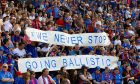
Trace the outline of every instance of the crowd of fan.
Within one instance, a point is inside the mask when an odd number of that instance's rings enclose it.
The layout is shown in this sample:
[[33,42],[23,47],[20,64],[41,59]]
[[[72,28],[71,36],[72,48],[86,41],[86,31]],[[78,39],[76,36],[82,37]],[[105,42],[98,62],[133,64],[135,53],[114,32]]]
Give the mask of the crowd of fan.
[[[140,0],[31,0],[24,1],[16,0],[1,0],[0,19],[0,84],[51,84],[96,84],[140,84]],[[51,73],[51,71],[49,76],[49,70],[46,68],[42,70],[42,76],[39,72],[35,77],[35,72],[30,69],[28,69],[26,73],[21,73],[18,69],[17,60],[20,58],[32,58],[45,57],[47,52],[49,57],[61,56],[65,56],[70,55],[68,56],[83,55],[98,55],[115,56],[119,57],[118,66],[114,70],[108,68],[102,69],[98,66],[95,68],[90,69],[86,66],[82,66],[81,70],[66,70],[66,67],[62,67],[60,71]],[[108,46],[86,46],[82,47],[76,44],[74,47],[51,45],[45,43],[35,42],[30,41],[24,30],[28,27],[30,27],[46,31],[58,31],[67,33],[71,34],[88,33],[96,33],[107,32],[112,44]]]

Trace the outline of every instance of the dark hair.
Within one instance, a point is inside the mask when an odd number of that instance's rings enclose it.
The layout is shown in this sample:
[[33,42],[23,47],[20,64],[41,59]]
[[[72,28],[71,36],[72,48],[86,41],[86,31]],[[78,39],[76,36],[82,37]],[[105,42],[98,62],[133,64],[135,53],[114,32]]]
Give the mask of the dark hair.
[[22,46],[20,45],[26,44],[22,42],[21,41],[18,45],[18,46]]
[[36,73],[33,71],[30,72],[31,75]]
[[44,68],[42,71],[42,75],[47,69],[48,71],[48,68]]
[[64,66],[60,68],[60,72],[63,72],[63,70],[65,67]]
[[4,39],[3,43],[5,44],[10,40],[7,38],[5,39]]

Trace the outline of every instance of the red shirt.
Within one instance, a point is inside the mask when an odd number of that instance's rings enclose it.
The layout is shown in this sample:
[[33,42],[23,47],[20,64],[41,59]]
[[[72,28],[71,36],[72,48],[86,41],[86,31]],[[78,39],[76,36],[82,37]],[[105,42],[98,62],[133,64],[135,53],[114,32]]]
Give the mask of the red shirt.
[[56,24],[60,26],[64,26],[64,20],[58,19],[56,22]]
[[1,2],[2,8],[7,6],[6,5],[5,3],[7,3],[7,0],[2,0]]
[[88,31],[89,33],[93,33],[94,31],[94,29],[91,23],[88,27]]
[[32,23],[33,28],[40,29],[41,22],[38,20],[34,20]]

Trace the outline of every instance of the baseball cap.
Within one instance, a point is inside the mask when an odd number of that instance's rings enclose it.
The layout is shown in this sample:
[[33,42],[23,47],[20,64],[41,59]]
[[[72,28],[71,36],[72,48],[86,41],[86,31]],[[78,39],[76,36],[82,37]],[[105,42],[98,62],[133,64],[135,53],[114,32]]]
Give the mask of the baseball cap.
[[84,68],[88,69],[88,68],[85,64],[84,66],[83,64],[82,69],[86,69]]
[[19,71],[17,71],[16,74],[18,76],[23,74]]
[[99,70],[100,70],[100,67],[98,66],[94,69]]

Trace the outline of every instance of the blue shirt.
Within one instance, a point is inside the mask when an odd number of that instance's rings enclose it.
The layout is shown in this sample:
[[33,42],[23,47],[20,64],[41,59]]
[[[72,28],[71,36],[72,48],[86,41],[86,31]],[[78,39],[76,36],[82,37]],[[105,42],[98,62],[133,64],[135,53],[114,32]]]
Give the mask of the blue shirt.
[[59,84],[59,80],[55,77],[52,79],[57,83],[55,84]]
[[109,82],[109,81],[113,79],[113,77],[111,73],[107,73],[103,72],[102,75],[102,80]]
[[31,45],[32,44],[28,44],[25,48],[25,49],[27,53],[31,53],[33,55],[30,55],[34,58],[36,58],[38,55],[36,47]]
[[16,77],[14,80],[14,84],[25,84],[24,79],[19,77]]
[[7,59],[6,61],[7,57],[5,56],[0,56],[0,64],[2,64],[6,63]]
[[0,71],[0,84],[12,84],[12,82],[3,82],[1,81],[3,77],[4,78],[8,78],[12,79],[13,77],[11,73],[9,72]]
[[54,7],[54,18],[59,18],[59,8],[55,6]]
[[90,19],[86,19],[84,23],[85,23],[86,29],[89,25],[89,23],[90,25],[92,21]]
[[20,42],[21,40],[20,36],[15,36],[17,35],[14,36],[11,38],[12,42]]
[[50,13],[52,13],[52,8],[48,8],[46,12],[48,16],[49,17],[50,17]]
[[98,82],[101,82],[102,80],[102,74],[101,73],[99,74],[92,73],[92,79]]
[[4,44],[3,49],[4,49],[3,53],[6,54],[10,53],[10,50],[8,46],[7,48]]
[[39,2],[33,1],[32,4],[35,8],[39,7],[40,3],[39,5]]
[[79,51],[72,50],[71,52],[70,50],[68,54],[71,55],[81,55],[82,53],[79,49]]
[[115,83],[116,84],[122,84],[122,75],[120,74],[115,74],[113,78]]
[[14,74],[14,69],[15,61],[12,59],[7,58],[6,62],[7,60],[7,64],[11,64],[11,66],[9,66],[9,69],[12,74]]

